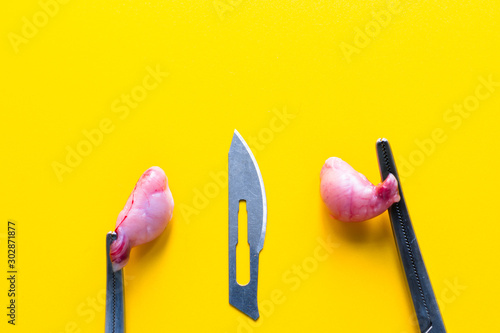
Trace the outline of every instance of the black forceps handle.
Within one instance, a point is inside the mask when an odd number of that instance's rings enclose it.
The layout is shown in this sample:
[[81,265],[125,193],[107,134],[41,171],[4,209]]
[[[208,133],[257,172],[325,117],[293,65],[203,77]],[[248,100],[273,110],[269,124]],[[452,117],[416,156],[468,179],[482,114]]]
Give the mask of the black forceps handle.
[[379,139],[376,145],[379,167],[382,180],[384,180],[391,172],[398,181],[399,192],[401,199],[399,202],[393,204],[388,210],[394,235],[402,264],[404,269],[421,333],[444,333],[446,332],[441,315],[423,259],[418,244],[405,201],[400,181],[390,146],[386,139]]
[[105,333],[125,333],[124,316],[124,299],[123,276],[123,271],[121,270],[113,272],[111,261],[109,253],[111,244],[117,237],[116,232],[108,232],[106,236],[106,247],[107,269],[106,301],[105,326]]

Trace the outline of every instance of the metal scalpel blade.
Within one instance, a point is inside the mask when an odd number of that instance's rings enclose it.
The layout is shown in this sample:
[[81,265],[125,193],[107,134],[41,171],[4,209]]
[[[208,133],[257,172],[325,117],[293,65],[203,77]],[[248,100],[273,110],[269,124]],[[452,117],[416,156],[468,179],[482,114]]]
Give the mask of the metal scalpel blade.
[[[259,254],[263,247],[267,221],[267,206],[264,185],[258,165],[249,147],[239,133],[235,129],[229,152],[228,173],[229,243],[229,303],[256,321],[259,317],[257,297]],[[236,246],[238,242],[238,214],[240,201],[246,201],[248,223],[247,228],[248,241],[250,248],[250,282],[244,286],[237,283],[236,276]]]

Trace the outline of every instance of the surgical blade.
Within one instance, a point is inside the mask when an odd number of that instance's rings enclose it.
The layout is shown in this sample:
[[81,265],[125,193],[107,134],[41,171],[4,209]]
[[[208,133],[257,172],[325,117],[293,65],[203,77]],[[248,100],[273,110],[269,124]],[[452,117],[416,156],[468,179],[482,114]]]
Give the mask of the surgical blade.
[[106,247],[107,269],[106,303],[105,324],[105,333],[125,333],[124,316],[124,300],[123,277],[123,269],[113,273],[111,261],[109,254],[111,243],[117,238],[117,234],[114,232],[108,232],[106,236]]
[[[265,190],[261,174],[256,161],[249,147],[239,133],[235,129],[228,156],[228,184],[229,236],[229,303],[256,321],[259,317],[257,298],[258,272],[259,262],[259,254],[262,249],[265,236],[267,220],[267,208]],[[246,201],[247,213],[247,240],[250,247],[250,280],[248,284],[243,286],[236,282],[236,246],[238,242],[238,214],[240,201]]]
[[379,139],[376,145],[379,167],[382,180],[384,180],[390,172],[394,175],[398,182],[399,187],[400,201],[392,205],[388,210],[396,243],[407,280],[421,333],[442,333],[446,332],[441,315],[423,259],[419,247],[411,221],[403,194],[402,188],[390,146],[386,139]]

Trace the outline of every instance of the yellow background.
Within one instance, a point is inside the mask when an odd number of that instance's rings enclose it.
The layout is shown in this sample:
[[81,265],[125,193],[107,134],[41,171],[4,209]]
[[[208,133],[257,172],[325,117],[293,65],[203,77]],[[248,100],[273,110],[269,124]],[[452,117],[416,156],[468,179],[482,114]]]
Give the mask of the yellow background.
[[[70,1],[52,8],[50,18],[36,0],[3,3],[0,13],[1,80],[0,183],[0,267],[6,272],[6,231],[8,218],[18,222],[18,313],[16,326],[6,325],[7,285],[3,272],[0,285],[1,332],[102,332],[104,328],[103,291],[105,284],[105,233],[114,228],[115,221],[137,179],[149,166],[158,165],[166,171],[175,201],[174,218],[158,240],[133,250],[126,269],[126,323],[128,332],[417,332],[411,301],[386,213],[364,223],[346,224],[330,219],[319,195],[319,172],[327,157],[340,156],[376,184],[379,180],[375,143],[377,137],[389,138],[400,169],[406,168],[402,183],[421,249],[449,332],[499,332],[498,203],[499,85],[466,115],[450,114],[454,104],[473,103],[477,89],[486,94],[481,78],[500,82],[499,41],[500,4],[496,1],[402,1],[392,6],[383,1],[222,1],[216,5],[211,1]],[[215,183],[210,174],[226,174],[229,144],[235,127],[247,141],[257,138],[252,148],[261,170],[268,199],[268,228],[260,258],[259,301],[266,303],[256,324],[228,304],[227,221],[227,185]],[[57,177],[53,162],[66,164],[67,148],[85,147],[83,131],[95,130],[104,118],[112,122],[112,128],[71,171]],[[144,79],[156,68],[169,73],[127,116],[112,107],[122,95],[140,91]],[[320,241],[329,239],[336,245],[330,256],[315,257]],[[371,12],[393,11],[382,28]],[[290,270],[303,264],[311,272],[299,279]],[[358,39],[366,28],[374,29],[365,44]],[[286,124],[277,119],[276,112],[292,114]],[[358,50],[348,57],[342,52],[347,43]],[[439,143],[431,137],[436,129],[446,136]],[[36,20],[39,27],[34,31],[23,26]]]

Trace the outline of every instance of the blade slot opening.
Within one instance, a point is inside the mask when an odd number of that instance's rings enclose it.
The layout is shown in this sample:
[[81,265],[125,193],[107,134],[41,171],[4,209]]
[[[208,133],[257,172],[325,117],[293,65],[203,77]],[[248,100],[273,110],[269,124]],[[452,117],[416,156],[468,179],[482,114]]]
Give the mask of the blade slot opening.
[[238,221],[238,241],[236,247],[236,279],[237,283],[243,286],[248,284],[250,281],[250,246],[248,240],[248,217],[246,201],[244,200],[239,200]]

